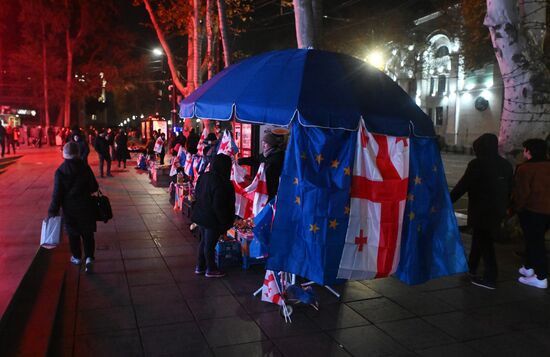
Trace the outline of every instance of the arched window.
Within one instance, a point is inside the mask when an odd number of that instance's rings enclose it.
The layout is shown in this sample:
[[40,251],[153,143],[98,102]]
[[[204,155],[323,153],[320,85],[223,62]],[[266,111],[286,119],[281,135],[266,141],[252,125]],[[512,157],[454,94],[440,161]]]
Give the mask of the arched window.
[[435,54],[435,58],[441,58],[449,55],[449,48],[446,46],[442,46],[438,48]]

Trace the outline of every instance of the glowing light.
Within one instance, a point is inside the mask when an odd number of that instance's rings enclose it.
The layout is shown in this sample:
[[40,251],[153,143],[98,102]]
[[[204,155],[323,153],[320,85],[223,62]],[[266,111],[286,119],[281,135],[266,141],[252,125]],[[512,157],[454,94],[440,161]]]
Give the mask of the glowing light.
[[172,121],[170,120],[169,119],[167,123],[169,124],[167,125],[172,125]]
[[156,56],[162,56],[163,54],[163,53],[162,49],[158,48],[154,48],[152,51],[152,53]]
[[471,82],[470,82],[466,84],[464,88],[469,91],[470,90],[474,89],[475,87],[475,83]]
[[421,105],[421,99],[418,95],[415,100],[416,105],[419,106]]
[[385,65],[385,60],[383,54],[379,51],[373,51],[367,55],[366,61],[373,66],[381,70],[383,70]]
[[481,96],[488,100],[492,98],[492,94],[491,92],[487,90],[483,90],[481,93]]
[[493,84],[493,80],[491,79],[487,80],[485,83],[485,87],[488,88],[492,88],[494,83]]
[[409,47],[408,45],[408,50],[411,51],[415,50],[414,49],[414,45],[410,45]]
[[144,114],[141,114],[140,117],[142,120],[144,118]]
[[464,101],[471,101],[472,99],[472,95],[469,93],[467,92],[462,94],[462,98],[460,98]]
[[31,114],[32,116],[36,116],[36,114],[37,114],[35,110],[31,110]]

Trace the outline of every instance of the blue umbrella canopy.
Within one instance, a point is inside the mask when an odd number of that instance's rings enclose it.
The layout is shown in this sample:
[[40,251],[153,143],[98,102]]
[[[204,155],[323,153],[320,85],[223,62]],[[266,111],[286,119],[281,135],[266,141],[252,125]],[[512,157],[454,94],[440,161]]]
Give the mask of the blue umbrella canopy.
[[363,119],[368,130],[375,133],[397,136],[435,136],[432,121],[396,83],[383,73],[362,61],[347,55],[325,51],[306,49],[291,49],[270,52],[251,57],[225,69],[204,84],[180,103],[180,118],[200,118],[226,121],[235,117],[241,122],[287,126],[294,120],[305,126],[336,129],[355,130],[359,127],[359,120]]

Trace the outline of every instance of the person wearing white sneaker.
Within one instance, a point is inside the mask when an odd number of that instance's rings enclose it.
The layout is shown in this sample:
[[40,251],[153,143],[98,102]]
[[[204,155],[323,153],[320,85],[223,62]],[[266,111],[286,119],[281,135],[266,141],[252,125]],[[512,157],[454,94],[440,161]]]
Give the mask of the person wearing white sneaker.
[[528,277],[521,276],[523,277],[519,277],[518,281],[523,284],[543,289],[547,289],[548,285],[547,280],[547,278],[543,279],[538,279],[536,275]]
[[92,193],[97,191],[99,187],[95,177],[91,169],[80,157],[79,145],[74,142],[68,142],[63,149],[63,155],[64,161],[55,172],[54,187],[51,202],[48,211],[48,217],[58,216],[61,210],[63,214],[64,228],[68,235],[71,254],[70,263],[80,266],[82,254],[81,244],[83,244],[87,271],[89,261],[93,261],[95,248],[94,233],[96,229],[96,208],[91,197]]
[[547,281],[548,267],[544,235],[550,224],[550,168],[550,162],[547,156],[547,143],[541,139],[530,139],[523,142],[525,163],[518,166],[516,171],[512,196],[512,212],[517,212],[519,217],[521,227],[523,231],[526,250],[525,265],[519,271],[522,276],[518,279],[520,283],[543,289],[548,287]]
[[88,257],[87,259],[86,257],[85,268],[85,272],[88,273],[92,273],[93,271],[93,265],[94,259],[90,257]]

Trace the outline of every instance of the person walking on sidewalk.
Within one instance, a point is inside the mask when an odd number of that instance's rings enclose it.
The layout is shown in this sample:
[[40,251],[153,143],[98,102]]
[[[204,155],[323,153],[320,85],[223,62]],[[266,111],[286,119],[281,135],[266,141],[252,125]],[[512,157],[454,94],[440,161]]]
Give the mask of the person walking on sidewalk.
[[120,168],[123,162],[123,168],[126,168],[126,161],[131,158],[128,148],[128,135],[123,127],[115,137],[115,147],[116,159],[118,162],[118,167]]
[[1,153],[1,157],[3,158],[5,154],[6,135],[6,131],[4,127],[0,121],[0,139]]
[[525,265],[520,268],[518,272],[522,275],[519,279],[520,283],[544,289],[548,286],[547,278],[548,270],[544,233],[550,228],[550,162],[547,155],[547,143],[541,139],[529,139],[523,143],[526,162],[518,166],[516,171],[512,196],[512,212],[517,212],[519,217],[520,225],[523,231],[526,250],[526,258]]
[[233,185],[230,180],[230,176],[232,164],[231,158],[223,154],[218,154],[213,159],[210,165],[210,171],[202,174],[198,180],[195,191],[196,200],[193,205],[191,220],[199,226],[201,237],[201,241],[199,245],[197,263],[195,270],[195,274],[205,274],[206,277],[213,278],[222,277],[226,274],[219,270],[214,258],[216,244],[220,235],[226,232],[233,225],[235,210],[235,193]]
[[75,126],[68,135],[66,139],[68,143],[69,142],[71,141],[77,143],[79,147],[80,157],[83,162],[87,164],[88,164],[88,157],[90,150],[88,145],[83,134],[80,130],[79,127]]
[[96,210],[91,195],[99,189],[96,179],[90,167],[79,158],[79,145],[74,142],[68,142],[63,148],[63,155],[64,161],[55,172],[54,187],[51,202],[48,211],[48,217],[58,216],[62,208],[64,225],[69,238],[71,254],[70,263],[80,266],[82,257],[81,250],[81,239],[84,247],[85,266],[86,272],[91,272],[93,266],[95,246],[94,235],[96,228]]
[[13,148],[13,153],[15,156],[16,152],[14,137],[14,130],[10,123],[9,125],[5,128],[6,132],[5,139],[6,137],[7,149],[7,153],[10,154],[10,148]]
[[[476,158],[470,161],[463,176],[451,192],[451,199],[453,203],[468,192],[468,225],[473,229],[471,250],[469,257],[469,271],[474,285],[490,289],[495,289],[497,274],[497,263],[494,248],[494,241],[499,234],[500,224],[505,216],[509,203],[509,199],[512,187],[513,173],[512,165],[498,154],[498,139],[495,134],[486,134],[482,135],[474,141],[473,146]],[[481,258],[483,259],[485,269],[483,279],[476,276],[478,266]]]
[[111,172],[111,161],[110,148],[110,144],[106,136],[107,135],[104,129],[102,129],[95,141],[95,145],[94,147],[97,153],[98,153],[99,159],[100,177],[104,178],[104,163],[106,163],[106,174],[108,177],[112,177]]

